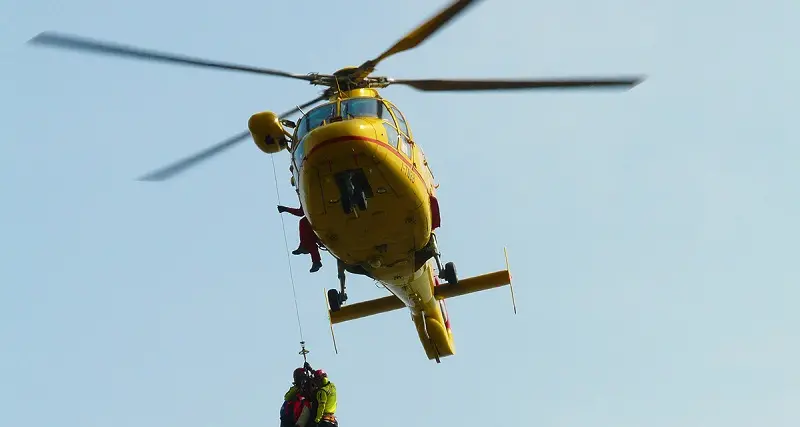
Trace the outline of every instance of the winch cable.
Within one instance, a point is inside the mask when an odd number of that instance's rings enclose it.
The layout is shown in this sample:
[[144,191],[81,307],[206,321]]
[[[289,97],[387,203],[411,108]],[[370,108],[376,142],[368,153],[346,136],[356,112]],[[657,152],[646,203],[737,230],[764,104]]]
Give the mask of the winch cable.
[[[305,360],[308,352],[305,348],[305,344],[299,310],[299,306],[296,291],[291,264],[291,259],[283,214],[280,215],[285,245],[285,249],[287,257],[287,262],[292,289],[297,320],[299,330],[300,340],[302,351],[300,352]],[[269,155],[272,161],[273,173],[275,184],[277,201],[279,205],[281,205],[279,188],[275,163],[274,159],[274,155]]]

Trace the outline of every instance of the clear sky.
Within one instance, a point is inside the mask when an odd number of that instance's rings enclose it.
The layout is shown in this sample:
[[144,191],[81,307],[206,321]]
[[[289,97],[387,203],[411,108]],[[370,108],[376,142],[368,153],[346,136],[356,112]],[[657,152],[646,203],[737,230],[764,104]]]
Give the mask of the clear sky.
[[[560,427],[784,427],[800,425],[800,270],[798,266],[800,154],[797,120],[800,68],[797,53],[799,3],[792,1],[558,1],[491,0],[482,2],[421,47],[382,62],[376,74],[397,77],[517,77],[646,73],[650,79],[631,92],[432,94],[396,86],[382,92],[404,111],[439,180],[443,225],[439,236],[445,261],[456,261],[461,277],[503,269],[503,247],[508,246],[519,311],[515,317],[507,287],[449,301],[458,353],[439,365],[426,359],[407,312],[399,311],[340,325],[335,330],[340,352],[334,355],[325,309],[323,289],[337,285],[335,265],[326,253],[320,273],[308,274],[309,258],[292,256],[304,333],[312,365],[326,369],[338,388],[341,427],[532,425]],[[23,43],[41,31],[56,30],[170,51],[297,72],[330,72],[375,56],[446,3],[442,0],[307,2],[231,0],[225,2],[73,0],[4,1],[0,5],[0,197],[0,425],[7,427],[200,427],[277,425],[277,413],[293,369],[302,362],[271,161],[250,142],[169,183],[138,183],[137,176],[244,129],[251,114],[263,110],[284,111],[317,95],[317,89],[299,81],[187,68],[27,47]],[[350,303],[386,294],[366,279],[350,278]],[[284,153],[277,158],[281,202],[295,206]],[[296,219],[285,218],[290,246],[297,245]]]

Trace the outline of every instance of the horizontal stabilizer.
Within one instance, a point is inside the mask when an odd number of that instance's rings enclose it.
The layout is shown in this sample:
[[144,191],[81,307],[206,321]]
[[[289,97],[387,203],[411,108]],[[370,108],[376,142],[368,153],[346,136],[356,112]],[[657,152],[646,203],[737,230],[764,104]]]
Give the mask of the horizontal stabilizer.
[[399,298],[394,295],[389,296],[357,303],[341,307],[338,311],[330,312],[331,323],[334,324],[365,317],[381,313],[397,310],[405,307],[405,305]]
[[444,283],[436,287],[434,295],[438,299],[445,299],[500,287],[511,283],[511,275],[509,270],[503,270],[467,278],[460,279],[457,284]]
[[[500,270],[492,273],[461,279],[455,284],[443,283],[435,288],[435,298],[440,299],[450,298],[500,287],[511,283],[511,276],[509,270]],[[330,312],[330,321],[334,324],[396,310],[403,308],[406,306],[395,294],[380,298],[361,302],[341,307],[338,311]]]

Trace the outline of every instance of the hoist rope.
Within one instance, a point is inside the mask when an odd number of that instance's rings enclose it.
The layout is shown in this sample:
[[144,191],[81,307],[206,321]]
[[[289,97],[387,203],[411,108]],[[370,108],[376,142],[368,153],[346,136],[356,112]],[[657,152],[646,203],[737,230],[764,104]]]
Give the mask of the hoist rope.
[[[283,215],[280,214],[284,240],[290,279],[293,295],[295,308],[301,343],[304,343],[302,327],[300,316],[295,284],[291,264],[291,259]],[[279,205],[281,204],[276,168],[274,159],[274,155],[269,155],[272,161],[273,172],[275,184],[277,201]]]

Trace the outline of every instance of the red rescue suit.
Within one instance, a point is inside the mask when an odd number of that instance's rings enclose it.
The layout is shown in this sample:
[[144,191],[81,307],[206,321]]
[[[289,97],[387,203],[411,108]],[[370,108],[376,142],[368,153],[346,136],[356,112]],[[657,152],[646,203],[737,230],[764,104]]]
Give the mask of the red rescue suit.
[[296,216],[302,217],[299,222],[299,234],[300,246],[310,253],[313,263],[321,262],[321,258],[318,245],[319,240],[312,228],[310,223],[306,217],[301,205],[299,208],[291,208],[285,207],[284,211]]

